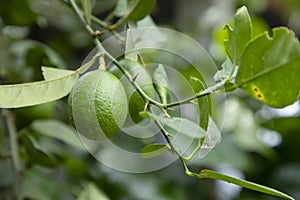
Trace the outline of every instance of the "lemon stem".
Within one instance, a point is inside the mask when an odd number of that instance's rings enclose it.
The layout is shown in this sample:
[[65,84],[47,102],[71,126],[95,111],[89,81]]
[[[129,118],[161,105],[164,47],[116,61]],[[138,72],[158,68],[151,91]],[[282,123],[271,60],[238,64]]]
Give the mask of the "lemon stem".
[[75,0],[70,0],[70,4],[78,17],[85,26],[86,29],[89,33],[94,39],[94,41],[98,49],[99,53],[100,53],[107,56],[119,69],[125,76],[137,91],[143,98],[152,104],[162,108],[166,107],[162,104],[149,97],[140,87],[136,82],[134,78],[118,61],[108,52],[106,50],[102,45],[97,34],[97,37],[95,37],[95,31],[86,21],[82,13],[79,8],[75,2]]

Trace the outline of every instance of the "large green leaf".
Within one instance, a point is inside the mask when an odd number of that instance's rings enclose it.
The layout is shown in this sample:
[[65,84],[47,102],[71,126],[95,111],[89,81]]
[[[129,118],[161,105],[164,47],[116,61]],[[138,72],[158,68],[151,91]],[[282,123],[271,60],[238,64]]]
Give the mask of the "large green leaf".
[[29,83],[21,84],[4,85],[0,85],[0,108],[14,108],[35,105],[52,101],[59,99],[67,95],[71,90],[78,78],[77,70],[61,77],[49,80]]
[[251,20],[246,7],[241,7],[237,12],[235,16],[234,29],[233,29],[228,25],[224,26],[227,31],[228,35],[228,39],[225,40],[224,43],[226,50],[227,54],[234,66],[238,65],[244,49],[246,45],[250,40],[252,36],[252,29]]
[[282,27],[278,28],[274,28],[271,36],[266,32],[253,40],[248,44],[244,51],[236,78],[236,84],[246,93],[250,96],[259,100],[272,107],[281,108],[291,104],[296,101],[299,95],[300,85],[300,81],[299,77],[300,71],[300,49],[299,42],[295,37],[294,33],[286,28]]
[[51,68],[47,67],[42,67],[43,75],[46,81],[42,81],[20,84],[0,85],[0,101],[0,108],[13,108],[22,107],[40,104],[56,100],[61,98],[65,96],[70,93],[77,80],[78,80],[79,74],[84,73],[99,57],[98,53],[87,62],[75,71]]
[[75,129],[60,121],[56,120],[36,120],[31,124],[31,128],[41,134],[54,138],[58,139],[72,146],[80,149],[84,149],[84,148],[79,138]]
[[269,194],[280,197],[288,199],[295,200],[292,197],[277,190],[248,181],[232,177],[227,175],[221,174],[217,172],[209,170],[201,170],[200,177],[198,178],[211,178],[228,182],[229,183],[235,184],[243,187],[246,188],[264,193]]
[[74,72],[75,71],[67,70],[59,69],[51,67],[46,67],[44,66],[40,69],[42,70],[42,74],[45,80],[49,80],[58,78],[60,77],[69,75],[69,74]]

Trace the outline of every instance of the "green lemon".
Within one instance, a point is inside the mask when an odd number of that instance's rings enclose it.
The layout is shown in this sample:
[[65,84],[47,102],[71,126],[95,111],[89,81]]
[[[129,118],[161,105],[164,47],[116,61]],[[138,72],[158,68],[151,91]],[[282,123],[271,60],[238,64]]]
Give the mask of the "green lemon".
[[115,135],[123,125],[126,119],[127,113],[127,97],[123,86],[118,78],[109,72],[104,70],[96,70],[87,73],[80,78],[74,87],[70,95],[69,102],[70,106],[69,106],[77,131],[88,139],[97,140],[101,140],[109,138]]
[[[111,68],[112,73],[113,73],[118,77],[119,77],[126,91],[127,97],[129,101],[129,113],[132,120],[136,123],[140,122],[143,118],[139,115],[139,112],[143,111],[145,107],[145,101],[128,80],[121,72],[116,66],[115,66]],[[133,77],[137,75],[136,80],[137,83],[141,88],[150,98],[154,98],[155,92],[153,85],[152,79],[150,75],[146,69],[140,64],[137,62],[132,61],[127,59],[125,59],[120,61],[120,62],[123,66]],[[128,118],[127,121],[129,121]]]

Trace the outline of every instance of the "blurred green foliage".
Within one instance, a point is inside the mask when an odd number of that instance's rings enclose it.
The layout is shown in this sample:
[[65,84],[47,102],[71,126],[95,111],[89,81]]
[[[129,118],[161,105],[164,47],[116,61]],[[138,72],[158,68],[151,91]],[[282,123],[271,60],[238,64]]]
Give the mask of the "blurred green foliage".
[[[129,174],[115,171],[102,165],[79,146],[75,131],[69,124],[67,116],[67,99],[36,106],[10,110],[13,115],[18,133],[19,152],[22,166],[19,179],[14,176],[11,160],[7,121],[5,117],[1,118],[0,127],[0,199],[13,199],[14,187],[18,180],[22,198],[30,199],[77,199],[84,199],[88,193],[99,199],[106,196],[110,199],[137,199],[182,200],[189,199],[226,200],[277,199],[255,192],[233,187],[210,180],[197,180],[185,175],[180,163],[176,162],[168,167],[158,171],[145,174]],[[192,160],[192,167],[198,171],[203,167],[215,168],[222,172],[226,171],[240,177],[284,191],[297,199],[300,199],[300,160],[298,154],[300,147],[300,101],[296,102],[293,106],[283,109],[272,109],[238,92],[228,95],[226,104],[227,112],[221,143],[205,158]],[[0,84],[19,83],[41,80],[41,65],[73,69],[80,65],[82,60],[93,47],[92,41],[74,14],[62,1],[56,0],[49,1],[33,0],[1,0],[0,5]],[[158,24],[174,28],[189,34],[200,42],[213,57],[218,66],[224,58],[223,37],[223,24],[233,18],[236,8],[246,4],[254,20],[254,35],[261,30],[269,30],[269,26],[285,25],[293,29],[298,36],[300,35],[300,0],[293,0],[211,1],[213,2],[190,0],[186,1],[179,0],[175,1],[159,1],[152,14]],[[95,2],[93,13],[102,18],[114,8],[116,1],[100,0]],[[173,8],[174,18],[168,17],[169,8],[166,4]],[[189,68],[182,66],[183,73],[190,74]],[[172,62],[172,57],[167,56],[162,58]],[[70,134],[69,140],[64,137],[66,133]]]

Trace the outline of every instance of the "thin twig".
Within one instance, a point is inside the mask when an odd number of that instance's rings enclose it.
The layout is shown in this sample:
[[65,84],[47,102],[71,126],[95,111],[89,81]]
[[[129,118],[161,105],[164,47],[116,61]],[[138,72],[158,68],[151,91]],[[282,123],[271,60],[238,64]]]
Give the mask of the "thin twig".
[[9,136],[10,149],[11,153],[11,158],[13,169],[14,174],[14,178],[13,189],[15,198],[19,200],[20,198],[21,200],[20,193],[20,178],[21,164],[19,154],[19,147],[18,142],[17,131],[13,114],[12,115],[11,111],[5,109],[4,111],[3,109],[3,116],[7,127],[7,131]]
[[[102,45],[98,37],[94,38],[94,40],[99,52],[102,53],[112,60],[112,61],[120,70],[126,77],[141,96],[146,100],[150,102],[150,103],[159,107],[163,107],[163,105],[148,96],[133,79],[132,75],[113,57],[110,53],[106,51],[106,50]],[[80,19],[81,21],[85,26],[86,30],[90,33],[92,37],[94,37],[94,33],[95,31],[93,29],[90,25],[86,23],[85,19],[82,14],[82,13],[74,0],[70,0],[70,3],[73,9]]]

